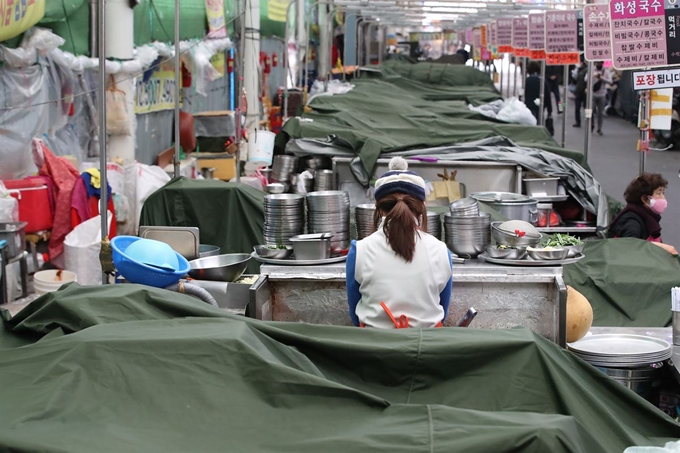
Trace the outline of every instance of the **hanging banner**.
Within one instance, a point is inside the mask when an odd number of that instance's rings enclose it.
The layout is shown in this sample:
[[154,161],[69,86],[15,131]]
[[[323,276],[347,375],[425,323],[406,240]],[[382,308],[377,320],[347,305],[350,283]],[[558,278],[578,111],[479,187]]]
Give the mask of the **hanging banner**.
[[465,43],[463,44],[472,44],[472,29],[466,29],[465,34]]
[[490,36],[489,40],[491,46],[497,46],[497,41],[496,22],[494,21],[489,24],[487,28],[490,30]]
[[585,39],[584,38],[585,58],[588,61],[596,61],[611,60],[611,54],[610,23],[609,5],[605,4],[593,4],[585,6],[583,10]]
[[533,60],[545,60],[545,13],[529,14],[529,40],[530,58]]
[[146,82],[142,76],[138,78],[135,94],[135,114],[142,114],[166,110],[173,110],[175,106],[175,78],[174,63],[171,61],[163,63],[160,67],[156,69]]
[[45,0],[0,0],[0,42],[6,41],[19,35],[38,23],[45,16]]
[[482,40],[482,36],[481,29],[475,28],[472,32],[472,37],[473,57],[474,61],[480,61],[482,57],[482,44],[481,46]]
[[224,11],[224,5],[223,0],[205,0],[209,34],[208,32],[208,37],[214,39],[227,37],[227,32]]
[[211,64],[217,71],[220,75],[219,79],[225,75],[226,63],[225,52],[217,52],[211,59]]
[[282,22],[286,22],[286,14],[289,2],[286,0],[268,0],[268,19],[273,21]]
[[650,68],[680,64],[680,43],[677,39],[676,28],[680,19],[680,12],[669,5],[669,9],[664,9],[664,4],[659,0],[613,0],[609,5],[610,19],[610,33],[612,44],[612,58],[613,66],[617,69],[625,69]]
[[499,53],[513,53],[512,42],[512,35],[513,19],[497,19],[496,22],[497,45]]
[[480,46],[484,48],[488,46],[488,37],[487,32],[488,34],[487,26],[483,24],[480,28],[480,39],[481,41]]

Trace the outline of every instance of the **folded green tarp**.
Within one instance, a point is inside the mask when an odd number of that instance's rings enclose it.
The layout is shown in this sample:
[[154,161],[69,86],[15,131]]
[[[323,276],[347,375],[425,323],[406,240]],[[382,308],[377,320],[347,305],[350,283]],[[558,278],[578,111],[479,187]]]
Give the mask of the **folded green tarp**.
[[[151,226],[199,227],[200,239],[202,244],[220,246],[222,254],[235,253],[252,253],[254,245],[263,244],[264,209],[263,205],[264,193],[247,185],[238,183],[228,183],[218,180],[192,180],[184,178],[176,178],[148,197],[142,208],[140,226]],[[250,262],[248,272],[256,272],[260,267],[254,262]]]
[[564,267],[564,278],[566,282],[584,295],[591,303],[594,313],[594,325],[599,326],[634,327],[663,327],[671,324],[671,287],[680,286],[680,259],[652,244],[638,239],[626,239],[622,238],[588,242],[584,250],[585,257],[578,262]]
[[353,79],[354,89],[345,94],[315,97],[308,102],[313,111],[287,121],[276,141],[278,153],[285,151],[285,145],[291,139],[324,139],[332,135],[339,136],[350,144],[368,173],[372,174],[375,161],[379,155],[408,150],[458,144],[500,136],[509,138],[519,146],[543,149],[574,159],[586,169],[581,155],[561,149],[544,127],[511,124],[491,119],[469,109],[466,104],[479,105],[495,101],[501,98],[488,75],[468,66],[432,64],[411,65],[398,62],[392,62],[383,69],[379,78]]
[[293,453],[402,452],[451,452],[620,453],[630,445],[658,445],[680,437],[680,426],[631,391],[561,348],[525,329],[491,330],[453,328],[391,331],[257,321],[232,316],[188,296],[134,285],[87,287],[72,284],[57,292],[42,297],[12,319],[5,315],[0,340],[0,451],[28,453],[155,452],[289,452]]

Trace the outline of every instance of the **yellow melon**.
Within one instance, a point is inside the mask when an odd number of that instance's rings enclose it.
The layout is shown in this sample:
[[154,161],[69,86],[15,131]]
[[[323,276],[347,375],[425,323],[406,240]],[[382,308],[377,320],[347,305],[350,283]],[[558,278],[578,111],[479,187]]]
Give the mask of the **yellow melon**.
[[588,300],[580,293],[570,286],[567,286],[566,329],[566,334],[567,342],[571,343],[579,340],[585,336],[592,325],[593,319],[593,312],[592,307]]

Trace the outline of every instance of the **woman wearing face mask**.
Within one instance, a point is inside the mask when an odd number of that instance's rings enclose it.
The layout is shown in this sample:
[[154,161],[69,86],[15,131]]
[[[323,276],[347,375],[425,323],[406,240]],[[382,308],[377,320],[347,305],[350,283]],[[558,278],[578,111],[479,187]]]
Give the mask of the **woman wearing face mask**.
[[672,246],[661,243],[661,229],[660,225],[661,215],[667,207],[667,201],[665,197],[665,189],[669,183],[659,174],[653,173],[642,173],[629,184],[624,194],[627,205],[617,216],[609,227],[609,236],[616,238],[638,238],[651,242],[672,254],[677,255],[677,250]]

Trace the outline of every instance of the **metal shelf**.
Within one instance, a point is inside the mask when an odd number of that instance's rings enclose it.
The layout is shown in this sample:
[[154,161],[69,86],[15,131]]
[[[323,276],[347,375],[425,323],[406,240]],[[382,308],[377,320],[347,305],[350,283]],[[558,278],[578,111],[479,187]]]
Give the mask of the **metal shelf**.
[[550,234],[555,233],[566,233],[573,234],[571,233],[594,234],[598,231],[596,227],[551,227],[549,228],[537,228],[538,231],[542,233],[546,233]]

